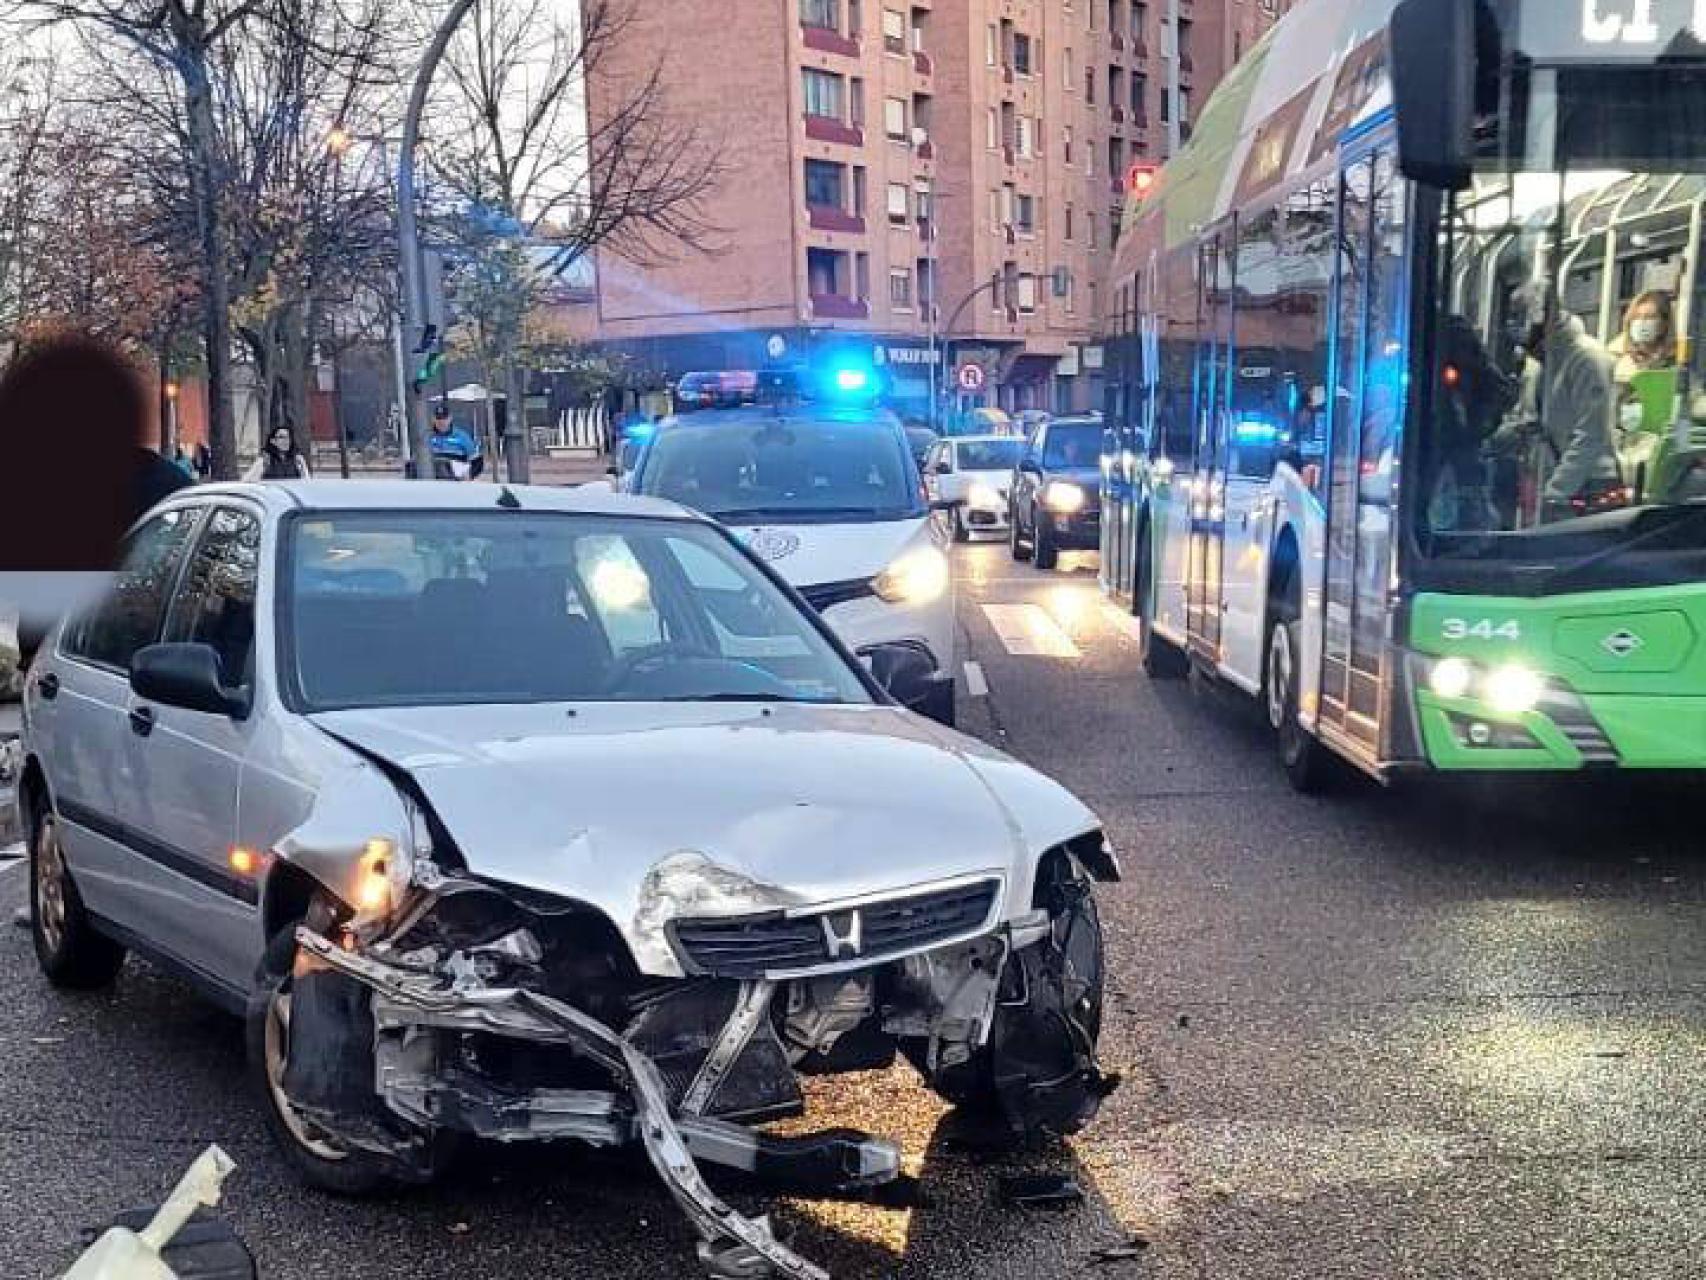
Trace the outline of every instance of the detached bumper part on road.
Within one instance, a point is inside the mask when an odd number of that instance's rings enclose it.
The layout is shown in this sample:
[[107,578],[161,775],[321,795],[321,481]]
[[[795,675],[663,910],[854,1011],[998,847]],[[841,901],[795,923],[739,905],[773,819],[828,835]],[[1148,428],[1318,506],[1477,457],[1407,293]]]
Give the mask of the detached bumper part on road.
[[[714,1276],[827,1274],[776,1239],[765,1220],[740,1216],[705,1185],[697,1161],[738,1169],[793,1192],[827,1194],[881,1185],[899,1175],[901,1151],[888,1140],[844,1130],[780,1139],[747,1126],[803,1110],[797,1075],[886,1068],[901,1051],[946,1099],[1000,1115],[1013,1139],[1076,1132],[1116,1084],[1094,1064],[1101,995],[1101,939],[1087,882],[1050,869],[1028,916],[991,930],[986,922],[999,900],[999,879],[902,899],[887,913],[871,908],[865,967],[850,966],[818,916],[788,924],[749,917],[680,926],[698,958],[699,977],[647,979],[601,951],[584,915],[535,914],[490,885],[447,877],[381,938],[351,926],[297,929],[288,1050],[281,1087],[299,1116],[332,1143],[395,1163],[403,1177],[442,1132],[506,1142],[572,1139],[605,1147],[638,1142],[700,1238],[700,1259]],[[800,934],[802,965],[768,969],[744,961],[789,945],[788,930]],[[883,931],[947,940],[923,951]]]

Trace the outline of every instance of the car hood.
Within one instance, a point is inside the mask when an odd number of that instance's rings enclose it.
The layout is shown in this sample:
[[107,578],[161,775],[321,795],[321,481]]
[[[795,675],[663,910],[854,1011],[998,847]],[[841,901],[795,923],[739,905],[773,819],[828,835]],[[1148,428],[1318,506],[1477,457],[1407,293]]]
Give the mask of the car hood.
[[1046,470],[1044,481],[1059,481],[1077,484],[1085,488],[1093,495],[1100,488],[1101,474],[1099,467],[1094,466],[1071,468],[1051,468]]
[[874,577],[883,572],[897,556],[915,542],[928,537],[928,524],[924,516],[902,520],[843,524],[794,523],[755,525],[729,524],[730,531],[793,586],[807,586]]
[[984,745],[895,708],[730,704],[581,704],[345,710],[311,716],[315,724],[348,746],[410,774],[476,876],[584,902],[603,910],[627,939],[643,972],[673,976],[681,972],[662,930],[673,915],[735,915],[884,894],[971,874],[1001,875],[1007,886],[1004,915],[1027,910],[1036,859],[1048,848],[1096,827],[1094,816],[1061,787]]

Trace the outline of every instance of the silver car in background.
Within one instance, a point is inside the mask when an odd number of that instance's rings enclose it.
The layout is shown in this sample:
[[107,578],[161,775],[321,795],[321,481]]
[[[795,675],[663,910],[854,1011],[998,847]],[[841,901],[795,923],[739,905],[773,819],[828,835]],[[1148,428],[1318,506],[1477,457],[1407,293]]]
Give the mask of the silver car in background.
[[699,1233],[703,1260],[720,1274],[823,1274],[707,1188],[697,1163],[737,1167],[791,1187],[839,1190],[896,1177],[900,1151],[885,1139],[840,1130],[782,1139],[752,1126],[801,1111],[800,1074],[877,1069],[905,1056],[947,1100],[987,1113],[1013,1142],[1082,1128],[1114,1082],[1094,1060],[1102,1000],[1102,945],[1091,885],[1119,874],[1094,814],[1030,768],[899,707],[784,583],[718,526],[668,503],[594,492],[419,483],[307,482],[197,487],[167,501],[135,529],[109,599],[61,627],[29,669],[21,792],[30,838],[34,945],[49,980],[78,988],[111,982],[130,948],[154,958],[245,1018],[253,1077],[270,1127],[293,1166],[311,1183],[348,1194],[433,1176],[466,1139],[639,1144]]

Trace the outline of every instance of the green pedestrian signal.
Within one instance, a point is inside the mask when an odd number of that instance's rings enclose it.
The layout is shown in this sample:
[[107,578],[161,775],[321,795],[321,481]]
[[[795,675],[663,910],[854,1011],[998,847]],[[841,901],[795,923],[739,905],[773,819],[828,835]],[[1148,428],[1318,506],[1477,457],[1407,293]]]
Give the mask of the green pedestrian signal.
[[428,354],[416,370],[415,381],[417,388],[430,382],[440,374],[444,367],[445,357],[443,351],[435,351]]

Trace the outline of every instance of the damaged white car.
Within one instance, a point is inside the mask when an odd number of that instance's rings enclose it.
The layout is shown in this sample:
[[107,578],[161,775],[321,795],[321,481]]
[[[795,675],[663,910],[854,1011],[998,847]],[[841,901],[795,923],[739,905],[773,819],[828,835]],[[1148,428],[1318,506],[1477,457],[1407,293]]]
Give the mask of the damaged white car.
[[308,1181],[346,1193],[432,1176],[465,1139],[640,1144],[701,1235],[701,1258],[715,1274],[824,1274],[707,1188],[699,1164],[730,1166],[808,1192],[873,1186],[898,1175],[900,1151],[888,1140],[843,1130],[782,1138],[755,1126],[802,1110],[801,1075],[882,1068],[902,1055],[949,1101],[987,1113],[1016,1141],[1080,1129],[1115,1083],[1096,1063],[1104,961],[1091,884],[1119,874],[1094,815],[1060,787],[995,751],[902,709],[785,585],[715,524],[666,503],[580,491],[373,482],[198,486],[157,509],[133,534],[112,596],[45,644],[28,673],[22,798],[30,839],[35,948],[50,980],[80,987],[112,981],[129,949],[168,965],[247,1018],[253,1069],[274,1135]]

